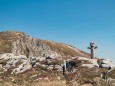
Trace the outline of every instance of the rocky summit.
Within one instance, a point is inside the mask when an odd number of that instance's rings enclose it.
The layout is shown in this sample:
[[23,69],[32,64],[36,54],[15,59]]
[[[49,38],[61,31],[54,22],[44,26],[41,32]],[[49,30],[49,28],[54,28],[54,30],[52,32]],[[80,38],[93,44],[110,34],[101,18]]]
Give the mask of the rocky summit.
[[89,54],[74,47],[70,45],[61,43],[57,43],[52,41],[43,40],[34,38],[22,32],[6,31],[4,32],[0,32],[0,86],[115,86],[115,65],[112,61],[108,59],[94,58],[90,59],[90,54]]

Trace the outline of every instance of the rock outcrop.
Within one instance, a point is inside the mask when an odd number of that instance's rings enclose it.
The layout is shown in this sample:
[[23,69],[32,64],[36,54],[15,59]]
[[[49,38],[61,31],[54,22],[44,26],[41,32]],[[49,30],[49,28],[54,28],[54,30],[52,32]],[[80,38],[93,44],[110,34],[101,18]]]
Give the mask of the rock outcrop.
[[[8,69],[12,69],[12,73],[11,74],[15,73],[16,74],[22,73],[26,71],[31,69],[33,64],[35,65],[37,64],[44,67],[48,66],[43,64],[37,63],[37,61],[42,62],[42,61],[46,61],[47,56],[48,57],[61,59],[60,61],[64,62],[63,61],[63,59],[66,59],[77,56],[79,57],[80,56],[87,58],[89,57],[89,54],[82,51],[70,45],[65,44],[61,43],[57,43],[52,41],[43,40],[34,38],[22,32],[7,31],[5,32],[0,32],[0,64],[2,70],[7,71]],[[52,69],[53,69],[53,65],[52,65],[47,68]],[[58,65],[54,67],[60,68],[62,68]],[[34,57],[36,59],[33,59]],[[31,57],[32,59],[30,59]],[[56,60],[55,61],[56,63]]]

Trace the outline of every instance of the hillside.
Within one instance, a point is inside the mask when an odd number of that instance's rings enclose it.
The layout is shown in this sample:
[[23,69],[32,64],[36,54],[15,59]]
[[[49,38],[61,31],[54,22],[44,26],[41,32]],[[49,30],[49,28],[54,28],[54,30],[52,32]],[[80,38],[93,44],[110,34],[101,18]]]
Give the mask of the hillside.
[[38,39],[36,39],[22,32],[7,31],[5,32],[0,32],[0,51],[1,55],[3,53],[13,53],[15,55],[26,55],[27,57],[31,56],[36,57],[42,56],[43,57],[51,56],[52,57],[63,57],[67,56],[69,57],[78,56],[89,57],[89,54],[86,53],[78,49],[66,44],[53,42],[51,41],[44,40]]
[[[5,32],[0,32],[0,86],[115,86],[115,65],[111,60],[107,59],[96,58],[90,59],[90,54],[89,54],[74,47],[70,45],[44,40],[34,38],[22,32],[19,32],[7,31]],[[107,73],[107,79],[103,78],[103,73]],[[49,59],[46,58],[48,57]]]

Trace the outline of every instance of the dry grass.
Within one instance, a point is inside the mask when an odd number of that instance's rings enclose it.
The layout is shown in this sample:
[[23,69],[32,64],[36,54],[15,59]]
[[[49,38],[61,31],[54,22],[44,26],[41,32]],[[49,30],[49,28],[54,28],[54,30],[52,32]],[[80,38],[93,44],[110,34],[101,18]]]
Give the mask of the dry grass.
[[12,48],[11,50],[12,46],[12,42],[19,38],[18,34],[15,32],[11,32],[8,31],[4,32],[0,32],[0,53],[11,53],[12,51],[11,52]]
[[[75,51],[75,50],[72,49],[63,44],[59,43],[53,43],[49,41],[44,40],[40,42],[42,42],[42,43],[50,47],[51,49],[51,50],[55,51],[60,54],[64,56],[85,56],[83,55],[87,56],[88,56],[88,54],[82,51],[80,51],[80,53]],[[81,55],[81,53],[82,53],[82,54]],[[85,54],[83,54],[83,53],[84,53]]]
[[115,79],[115,69],[109,73],[108,76],[114,79]]
[[[66,81],[50,81],[48,82],[36,82],[32,84],[31,83],[27,83],[20,85],[13,84],[9,82],[0,83],[0,86],[68,86],[66,83]],[[74,86],[79,86],[77,84]]]
[[[0,86],[83,86],[81,85],[86,86],[112,86],[105,83],[100,77],[100,72],[97,71],[101,71],[105,69],[100,69],[102,70],[95,68],[79,67],[77,67],[77,71],[74,73],[66,73],[66,76],[64,77],[61,72],[58,72],[54,70],[53,71],[47,70],[45,70],[39,67],[35,67],[37,68],[33,68],[36,70],[34,72],[32,69],[22,74],[16,75],[12,75],[10,74],[11,70],[9,70],[6,72],[0,75]],[[32,78],[29,78],[32,76],[34,75],[38,75]],[[115,73],[113,70],[112,74],[114,74]],[[42,80],[39,78],[43,78]],[[48,79],[45,78],[49,77],[48,78]],[[59,77],[60,79],[57,78]],[[99,83],[98,81],[99,79]],[[2,78],[3,77],[5,78]],[[99,84],[101,85],[98,85]]]
[[32,86],[68,86],[66,83],[66,81],[52,81],[50,82],[41,82],[33,84]]
[[11,53],[11,42],[7,40],[4,40],[0,35],[0,53]]

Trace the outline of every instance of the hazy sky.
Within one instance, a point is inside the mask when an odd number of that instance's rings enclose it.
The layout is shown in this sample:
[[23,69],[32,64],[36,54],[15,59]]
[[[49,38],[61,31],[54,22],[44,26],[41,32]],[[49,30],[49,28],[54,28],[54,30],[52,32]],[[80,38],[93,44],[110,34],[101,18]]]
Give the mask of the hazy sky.
[[96,56],[100,57],[109,58],[115,61],[114,57],[115,57],[115,7],[115,0],[0,0],[0,31],[11,30],[24,32],[36,38],[55,41],[63,43],[70,44],[78,48],[87,52],[89,52],[90,51],[86,48],[89,46],[89,41],[93,41],[97,44],[98,48],[96,51]]

